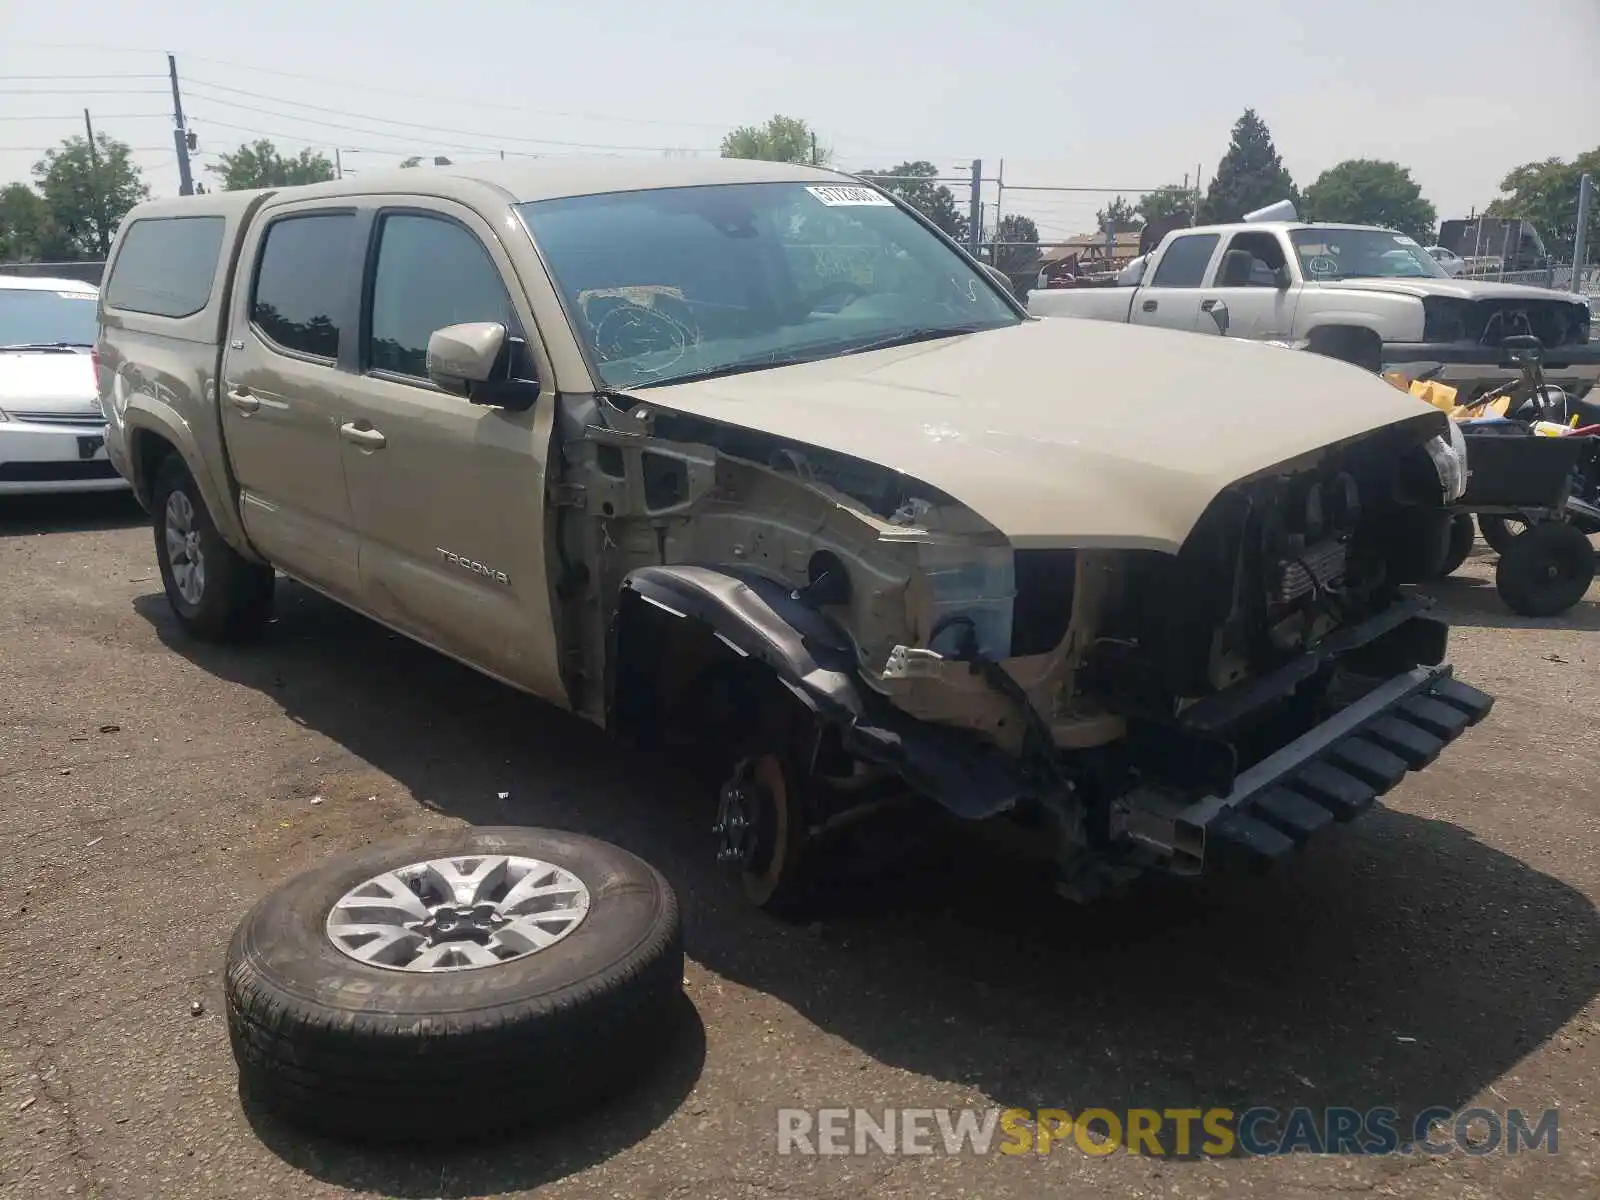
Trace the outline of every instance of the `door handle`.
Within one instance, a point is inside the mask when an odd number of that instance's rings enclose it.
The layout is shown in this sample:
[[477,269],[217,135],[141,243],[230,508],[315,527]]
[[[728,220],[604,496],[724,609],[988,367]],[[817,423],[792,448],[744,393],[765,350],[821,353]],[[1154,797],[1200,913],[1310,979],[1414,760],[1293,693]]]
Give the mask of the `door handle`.
[[345,440],[366,449],[373,450],[383,448],[386,444],[386,437],[379,430],[372,428],[363,428],[353,423],[345,423],[340,426],[340,436]]
[[1201,305],[1202,311],[1210,312],[1219,305],[1219,301],[1215,299],[1204,299]]
[[252,414],[260,409],[260,400],[253,396],[247,387],[230,387],[227,391],[227,397],[237,410],[244,414]]
[[1151,299],[1146,299],[1142,305],[1142,311],[1147,312],[1153,312],[1157,310],[1158,306],[1158,301]]

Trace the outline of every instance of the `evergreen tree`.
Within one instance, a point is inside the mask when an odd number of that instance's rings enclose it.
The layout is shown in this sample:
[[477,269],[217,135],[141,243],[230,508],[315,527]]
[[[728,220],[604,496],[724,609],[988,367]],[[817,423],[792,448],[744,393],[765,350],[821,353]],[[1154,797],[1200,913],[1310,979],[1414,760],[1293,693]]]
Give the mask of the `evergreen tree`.
[[1247,109],[1233,127],[1231,144],[1208,189],[1200,211],[1200,223],[1220,223],[1237,221],[1248,212],[1285,199],[1299,200],[1292,178],[1283,166],[1266,125],[1253,109]]

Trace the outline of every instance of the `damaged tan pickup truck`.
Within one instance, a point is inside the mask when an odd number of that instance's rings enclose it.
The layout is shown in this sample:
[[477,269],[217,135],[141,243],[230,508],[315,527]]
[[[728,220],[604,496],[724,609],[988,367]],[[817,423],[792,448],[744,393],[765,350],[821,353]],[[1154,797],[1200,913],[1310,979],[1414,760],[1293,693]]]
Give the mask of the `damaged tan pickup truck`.
[[1149,869],[1181,874],[1281,857],[1328,823],[1357,814],[1491,707],[1490,697],[1450,677],[1445,627],[1399,585],[1443,541],[1466,466],[1441,414],[1354,367],[1273,347],[1087,322],[1032,321],[1002,287],[920,216],[872,187],[833,172],[749,161],[566,162],[399,171],[304,187],[146,202],[122,223],[102,291],[98,370],[111,456],[153,515],[161,577],[180,624],[205,639],[247,635],[268,613],[276,570],[495,677],[633,738],[717,767],[715,846],[757,905],[795,907],[830,832],[890,801],[942,808],[1043,857],[1068,893],[1084,896]]

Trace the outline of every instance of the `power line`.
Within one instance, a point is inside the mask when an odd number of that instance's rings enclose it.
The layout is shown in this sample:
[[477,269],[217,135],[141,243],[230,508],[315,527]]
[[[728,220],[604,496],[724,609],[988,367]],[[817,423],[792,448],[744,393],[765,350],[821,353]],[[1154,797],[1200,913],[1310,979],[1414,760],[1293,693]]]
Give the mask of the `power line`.
[[541,115],[634,124],[695,127],[727,131],[735,126],[724,122],[714,123],[656,118],[627,117],[548,109],[532,106],[482,100],[464,100],[457,96],[437,96],[406,89],[396,89],[370,85],[349,79],[338,79],[312,74],[269,68],[198,54],[185,54],[184,57],[214,64],[271,75],[344,87],[356,86],[365,91],[479,108],[490,108]]
[[[24,121],[79,120],[80,116],[75,114],[26,115],[0,114],[0,121]],[[171,117],[166,113],[114,113],[105,115],[99,118],[105,120],[153,119]]]
[[219,90],[266,100],[277,104],[429,133],[547,146],[581,149],[635,151],[656,151],[670,149],[708,150],[710,148],[652,145],[628,145],[576,142],[498,133],[494,131],[472,130],[418,123],[287,100],[189,78],[185,83],[191,94],[213,104],[260,115],[290,119],[347,131],[384,137],[405,137],[410,135],[343,124],[295,112],[284,112],[241,103],[209,94],[205,89]]
[[53,81],[80,80],[137,79],[143,80],[166,78],[160,74],[140,73],[96,73],[79,75],[65,74],[17,75],[0,75],[0,81]]
[[23,95],[68,95],[73,96],[96,95],[164,94],[166,89],[152,88],[101,89],[87,88],[33,88],[0,88],[0,94]]
[[[234,69],[346,88],[357,87],[364,91],[469,107],[624,124],[689,127],[725,131],[735,128],[731,123],[636,117],[547,109],[534,106],[476,99],[465,100],[458,96],[421,93],[411,89],[388,88],[347,78],[339,78],[273,68],[181,50],[174,52],[184,59],[204,62]],[[151,47],[114,46],[95,43],[51,42],[12,42],[11,44],[54,49],[65,49],[124,54],[166,54],[168,50]],[[166,75],[154,75],[149,78],[165,79]]]
[[[302,143],[313,147],[334,145],[326,136],[307,137],[302,134],[288,134],[225,122],[191,114],[189,120],[192,127],[213,126],[278,141]],[[399,146],[379,147],[367,145],[350,145],[341,141],[338,148],[371,153],[405,155],[415,151],[418,143],[414,140]],[[498,147],[457,145],[430,141],[427,148],[493,155],[499,152]],[[508,152],[519,157],[534,157],[533,151],[512,151]]]
[[[44,153],[62,150],[61,142],[51,146],[12,146],[0,145],[0,153]],[[129,153],[143,153],[170,152],[172,147],[128,147]]]

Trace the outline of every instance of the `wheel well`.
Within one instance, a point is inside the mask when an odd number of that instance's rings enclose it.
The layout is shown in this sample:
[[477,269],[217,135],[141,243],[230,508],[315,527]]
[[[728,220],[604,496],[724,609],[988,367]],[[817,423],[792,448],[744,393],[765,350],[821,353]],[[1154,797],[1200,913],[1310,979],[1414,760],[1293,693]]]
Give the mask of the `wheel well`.
[[1381,369],[1382,339],[1373,330],[1354,326],[1329,326],[1315,329],[1310,332],[1308,347],[1312,352],[1353,364],[1376,373]]
[[640,746],[699,744],[737,753],[752,740],[772,735],[785,739],[798,724],[814,727],[814,715],[768,666],[735,650],[701,620],[660,609],[631,592],[623,592],[615,617],[608,666],[611,682],[607,725],[619,736]]
[[159,434],[146,430],[133,430],[131,445],[131,456],[136,494],[141,503],[149,506],[154,481],[162,463],[168,456],[179,452],[173,444]]

